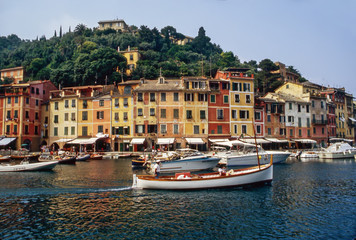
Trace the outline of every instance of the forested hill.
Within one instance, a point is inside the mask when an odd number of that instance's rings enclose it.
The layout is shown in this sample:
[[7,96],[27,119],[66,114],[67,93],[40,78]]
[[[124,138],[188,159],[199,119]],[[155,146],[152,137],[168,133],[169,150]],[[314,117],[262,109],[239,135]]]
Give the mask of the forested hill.
[[[72,33],[71,29],[66,33],[62,34],[62,28],[54,32],[54,36],[48,39],[44,36],[33,41],[23,40],[14,35],[0,37],[0,69],[22,66],[25,68],[27,80],[51,79],[56,85],[69,86],[75,86],[119,82],[123,80],[144,78],[149,79],[156,79],[161,72],[163,76],[168,78],[186,76],[202,76],[202,70],[205,77],[214,76],[217,70],[229,67],[239,67],[252,69],[248,73],[255,73],[256,87],[274,88],[279,83],[275,81],[278,76],[269,72],[278,69],[269,58],[258,63],[252,60],[247,63],[241,63],[236,55],[230,51],[225,52],[207,36],[203,27],[199,29],[197,36],[189,43],[185,45],[172,44],[172,39],[184,39],[184,35],[177,32],[175,28],[170,25],[159,30],[155,28],[151,29],[145,26],[138,28],[132,25],[129,32],[117,32],[111,29],[101,30],[88,28],[82,24],[78,24]],[[124,75],[127,67],[126,58],[117,51],[118,46],[120,50],[125,50],[129,47],[133,49],[138,49],[141,54],[141,59],[130,77]]]

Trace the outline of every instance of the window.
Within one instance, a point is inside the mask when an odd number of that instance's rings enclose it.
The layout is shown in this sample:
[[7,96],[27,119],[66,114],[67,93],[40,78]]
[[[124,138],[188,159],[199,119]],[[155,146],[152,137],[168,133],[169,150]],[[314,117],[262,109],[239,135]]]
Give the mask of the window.
[[39,106],[39,100],[37,98],[35,102],[36,106]]
[[14,101],[16,103],[18,103],[18,96],[15,96]]
[[199,125],[194,125],[194,134],[199,134]]
[[267,122],[271,122],[271,115],[267,115]]
[[293,129],[290,129],[290,137],[294,136],[293,135]]
[[64,127],[64,135],[68,135],[68,127]]
[[173,109],[173,118],[178,119],[179,119],[179,109]]
[[306,105],[306,112],[309,113],[309,105]]
[[87,126],[83,126],[82,129],[82,136],[87,136],[88,134],[88,127]]
[[39,94],[39,88],[36,88],[36,94]]
[[224,95],[223,97],[224,99],[224,103],[229,103],[229,96],[228,95]]
[[211,103],[215,103],[216,101],[216,95],[211,95],[210,97],[210,101]]
[[103,133],[103,125],[98,125],[98,133]]
[[155,116],[155,108],[150,108],[150,116]]
[[102,106],[100,107],[104,106],[104,100],[99,100],[99,106]]
[[302,131],[303,130],[299,129],[299,137],[303,136],[302,135]]
[[161,93],[161,101],[166,101],[166,93]]
[[138,116],[143,116],[143,109],[142,108],[138,108]]
[[294,121],[294,116],[288,116],[288,122],[289,122],[293,123]]
[[104,111],[97,111],[97,119],[104,119]]
[[54,136],[58,136],[58,127],[54,127]]
[[58,123],[58,115],[54,115],[54,123]]
[[29,134],[29,126],[27,125],[25,125],[25,134]]
[[174,124],[173,127],[173,133],[175,134],[179,134],[179,125],[178,124]]
[[322,110],[324,107],[324,103],[325,102],[321,101],[321,106]]
[[153,102],[155,101],[155,93],[150,93],[150,101]]
[[74,98],[72,101],[72,107],[76,107],[76,100]]
[[65,100],[65,108],[68,108],[69,106],[69,100]]
[[14,126],[14,134],[17,134],[18,129],[18,125],[14,125],[13,128]]
[[159,127],[161,127],[161,133],[163,134],[167,133],[167,125],[163,124]]
[[237,134],[238,132],[237,128],[238,130],[238,128],[236,124],[233,125],[234,130],[234,134]]
[[65,113],[65,119],[63,120],[68,121],[69,119],[69,113]]
[[26,100],[26,104],[29,104],[29,98],[27,96]]
[[194,101],[194,93],[185,93],[185,101]]
[[145,133],[145,125],[136,125],[136,133]]
[[118,121],[119,119],[119,114],[120,113],[116,112],[114,114],[114,120]]
[[179,101],[179,93],[176,93],[175,91],[173,98],[174,96],[174,101]]
[[246,95],[246,103],[251,103],[251,96],[250,95]]
[[232,110],[231,115],[233,119],[237,119],[237,110]]
[[46,117],[45,116],[45,120],[44,123],[47,124],[48,124],[49,121],[47,120],[50,118]]
[[243,91],[246,92],[250,92],[250,83],[243,83],[243,87],[244,87]]
[[261,112],[255,112],[255,120],[261,120]]
[[8,100],[7,103],[10,104],[11,104],[11,97],[8,97],[7,100]]
[[220,119],[224,119],[223,109],[217,109],[217,119],[222,120]]
[[54,109],[57,110],[59,109],[58,104],[58,102],[55,102],[54,105]]
[[301,127],[302,123],[300,116],[298,119],[298,127]]
[[268,135],[271,135],[271,128],[268,128]]
[[232,83],[232,90],[235,91],[242,91],[242,84],[237,82],[233,82],[235,83]]
[[29,118],[29,111],[25,111],[25,118]]
[[245,110],[240,110],[239,114],[240,112],[240,119],[249,119],[249,111]]
[[166,118],[166,109],[161,109],[161,118]]
[[74,121],[76,120],[75,114],[76,115],[75,113],[71,113],[71,120]]
[[313,99],[311,103],[313,104],[311,104],[313,108],[315,107],[315,103]]
[[75,127],[73,125],[71,128],[71,135],[75,135]]
[[128,113],[126,112],[123,113],[123,118],[124,120],[128,120]]
[[18,118],[18,110],[14,110],[14,118]]
[[240,130],[242,130],[242,134],[246,134],[247,132],[247,126],[246,125],[242,125],[242,129]]
[[87,111],[83,111],[82,114],[82,120],[88,120],[88,112]]
[[128,98],[124,98],[124,107],[128,107]]
[[289,110],[292,110],[292,103],[289,103]]
[[217,132],[218,134],[222,134],[222,127],[223,126],[219,125],[217,127]]
[[137,97],[137,101],[140,102],[144,101],[143,100],[143,94],[142,93],[138,93]]
[[235,99],[235,103],[239,103],[240,101],[240,95],[239,94],[235,94],[234,99]]
[[87,102],[87,100],[83,100],[83,108],[86,109],[88,105]]
[[207,100],[207,94],[198,94],[198,101],[201,101],[206,102]]
[[261,134],[261,125],[256,125],[256,132],[257,134]]
[[200,119],[206,119],[206,112],[203,110],[201,110],[200,113]]
[[11,119],[11,111],[9,109],[7,112],[7,118],[10,119]]
[[188,119],[192,119],[192,111],[191,110],[187,110],[186,113],[186,118]]
[[298,112],[301,112],[301,106],[302,105],[298,104]]

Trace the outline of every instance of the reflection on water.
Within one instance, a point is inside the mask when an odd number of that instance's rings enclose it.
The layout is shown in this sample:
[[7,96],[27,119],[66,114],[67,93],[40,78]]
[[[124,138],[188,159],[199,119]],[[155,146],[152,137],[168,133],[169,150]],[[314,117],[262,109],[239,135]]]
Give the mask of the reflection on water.
[[[132,181],[132,171],[129,159],[94,161],[79,163],[75,166],[57,166],[53,172],[17,173],[1,174],[0,193],[0,239],[28,238],[33,239],[122,239],[154,239],[163,238],[186,239],[208,239],[212,238],[239,239],[263,238],[268,239],[351,239],[356,236],[355,212],[356,166],[355,162],[343,162],[321,163],[317,162],[274,165],[274,180],[272,186],[259,188],[191,191],[160,191],[134,190],[130,188]],[[134,170],[139,172],[144,170]]]

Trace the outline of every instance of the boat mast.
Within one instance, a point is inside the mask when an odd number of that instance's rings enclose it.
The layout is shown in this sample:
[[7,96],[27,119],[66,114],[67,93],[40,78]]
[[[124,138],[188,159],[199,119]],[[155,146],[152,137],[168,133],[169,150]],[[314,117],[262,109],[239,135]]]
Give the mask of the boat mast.
[[260,168],[260,158],[258,153],[258,149],[256,135],[255,125],[254,118],[252,118],[253,128],[254,134],[255,144],[257,156],[258,164],[259,170]]

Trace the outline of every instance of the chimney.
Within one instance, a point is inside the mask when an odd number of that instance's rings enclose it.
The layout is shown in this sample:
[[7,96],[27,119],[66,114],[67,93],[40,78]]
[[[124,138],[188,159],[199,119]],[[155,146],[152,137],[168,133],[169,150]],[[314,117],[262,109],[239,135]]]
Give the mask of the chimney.
[[130,51],[130,46],[128,46],[128,51]]

